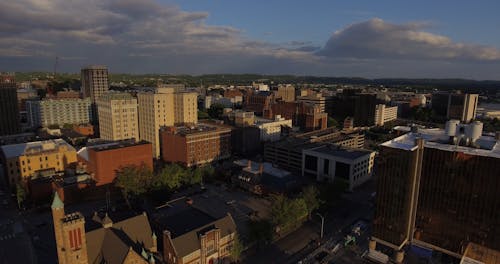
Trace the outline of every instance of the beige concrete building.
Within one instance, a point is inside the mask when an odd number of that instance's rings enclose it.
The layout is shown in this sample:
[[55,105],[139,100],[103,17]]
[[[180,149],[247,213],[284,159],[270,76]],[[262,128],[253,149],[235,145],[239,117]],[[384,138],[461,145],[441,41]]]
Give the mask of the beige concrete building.
[[120,140],[133,138],[135,139],[139,139],[137,99],[128,93],[124,93],[108,92],[97,99],[99,119],[99,124],[100,138],[111,140]]
[[174,122],[176,125],[189,124],[196,124],[198,119],[197,112],[198,111],[197,106],[197,94],[190,92],[180,92],[178,93],[174,93],[174,109],[175,113],[174,118]]
[[322,94],[318,93],[309,93],[308,95],[302,96],[297,97],[297,102],[303,102],[312,104],[317,105],[320,107],[321,112],[325,112],[326,99]]
[[173,107],[174,103],[174,88],[158,88],[156,92],[152,93],[139,93],[137,96],[138,99],[139,129],[140,140],[145,140],[152,143],[153,157],[158,158],[160,155],[159,131],[162,126],[174,126],[174,111]]
[[197,124],[197,93],[182,92],[176,93],[174,87],[158,87],[155,92],[146,92],[138,94],[139,131],[140,139],[145,140],[152,143],[153,153],[153,157],[160,158],[160,152],[159,131],[162,126],[170,126],[186,124]]
[[382,126],[387,122],[393,121],[397,119],[398,106],[389,107],[383,104],[377,104],[375,108],[375,118],[374,122],[376,126]]
[[282,128],[287,127],[292,128],[292,120],[283,118],[279,114],[273,119],[256,118],[255,126],[259,128],[260,132],[260,140],[267,142],[272,142],[276,141],[280,139],[282,135]]
[[286,102],[291,102],[295,101],[295,88],[294,86],[290,84],[285,84],[287,85],[280,85],[278,86],[277,97],[283,98],[281,99]]

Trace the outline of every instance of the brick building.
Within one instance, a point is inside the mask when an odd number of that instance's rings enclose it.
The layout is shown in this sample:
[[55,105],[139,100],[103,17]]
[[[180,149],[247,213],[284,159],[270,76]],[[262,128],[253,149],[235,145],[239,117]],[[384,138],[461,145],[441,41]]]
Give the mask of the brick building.
[[196,126],[190,127],[165,127],[160,130],[161,140],[162,159],[167,162],[180,163],[185,166],[189,167],[194,166],[201,165],[230,157],[231,153],[231,128],[227,126],[204,123],[201,123]]
[[309,131],[318,130],[327,128],[327,120],[328,114],[321,111],[321,107],[313,104],[302,102],[289,102],[279,101],[272,104],[265,110],[263,117],[270,119],[274,119],[278,115],[286,119],[291,119],[294,126],[299,126],[302,130]]
[[263,115],[266,109],[269,109],[270,105],[273,103],[274,99],[274,94],[268,91],[261,91],[259,92],[249,92],[245,95],[244,99],[243,108],[244,110],[249,111],[255,112],[256,115]]
[[87,165],[87,170],[93,177],[96,182],[96,185],[100,185],[112,183],[116,176],[116,172],[121,168],[130,165],[139,166],[143,165],[151,169],[153,168],[153,159],[151,149],[151,143],[144,141],[136,142],[132,140],[124,140],[126,141],[121,141],[85,147],[78,151],[78,159]]

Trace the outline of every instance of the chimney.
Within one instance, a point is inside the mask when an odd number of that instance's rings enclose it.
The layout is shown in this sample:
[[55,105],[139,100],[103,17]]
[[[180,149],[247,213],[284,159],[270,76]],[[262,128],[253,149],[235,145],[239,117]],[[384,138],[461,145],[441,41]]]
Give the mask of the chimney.
[[262,174],[264,169],[264,165],[262,162],[259,167],[259,173]]

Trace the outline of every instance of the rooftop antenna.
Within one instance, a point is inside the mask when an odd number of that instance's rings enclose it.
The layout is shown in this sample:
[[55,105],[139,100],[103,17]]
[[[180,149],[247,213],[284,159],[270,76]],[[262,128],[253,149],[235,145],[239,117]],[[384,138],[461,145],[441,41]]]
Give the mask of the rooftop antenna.
[[53,74],[55,80],[57,72],[58,60],[58,56],[56,56],[55,59],[54,67],[53,70]]

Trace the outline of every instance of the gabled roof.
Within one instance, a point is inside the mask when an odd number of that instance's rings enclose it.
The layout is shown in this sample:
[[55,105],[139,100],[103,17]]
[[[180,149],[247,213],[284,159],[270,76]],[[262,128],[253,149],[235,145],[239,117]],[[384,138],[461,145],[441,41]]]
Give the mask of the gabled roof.
[[223,237],[235,232],[236,232],[236,225],[233,219],[230,214],[226,215],[226,216],[215,221],[199,227],[191,231],[176,237],[172,239],[172,243],[176,251],[179,255],[179,257],[183,257],[199,249],[200,249],[200,245],[199,236],[208,231],[215,229],[220,229],[220,236]]
[[141,214],[113,224],[108,228],[103,227],[86,233],[87,243],[87,247],[89,263],[100,263],[104,262],[108,264],[122,264],[131,249],[136,252],[141,252],[142,248],[150,249],[153,246],[152,231],[146,214]]

